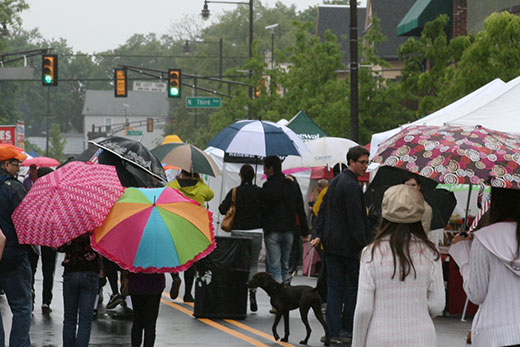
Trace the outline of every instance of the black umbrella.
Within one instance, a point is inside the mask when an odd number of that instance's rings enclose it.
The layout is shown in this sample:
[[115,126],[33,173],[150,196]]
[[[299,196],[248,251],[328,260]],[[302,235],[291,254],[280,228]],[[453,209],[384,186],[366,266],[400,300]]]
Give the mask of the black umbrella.
[[402,184],[406,178],[414,177],[421,186],[421,191],[425,200],[432,208],[433,212],[433,216],[431,224],[431,230],[443,228],[447,225],[451,215],[456,205],[456,199],[453,193],[442,189],[436,189],[438,182],[433,180],[410,172],[399,168],[387,166],[381,166],[378,171],[373,181],[371,182],[365,195],[367,206],[373,215],[380,216],[383,196],[386,189],[393,185]]
[[123,186],[146,187],[158,186],[156,181],[168,182],[162,165],[159,159],[148,149],[141,143],[136,141],[121,137],[114,136],[99,142],[89,142],[104,150],[98,156],[98,162],[101,164],[107,164],[115,166]]

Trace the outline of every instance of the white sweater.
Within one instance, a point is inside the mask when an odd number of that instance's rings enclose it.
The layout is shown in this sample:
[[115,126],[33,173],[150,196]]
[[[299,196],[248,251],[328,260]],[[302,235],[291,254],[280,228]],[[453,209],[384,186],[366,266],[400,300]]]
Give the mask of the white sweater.
[[435,261],[433,252],[420,240],[410,242],[410,253],[416,272],[416,277],[412,268],[405,281],[400,281],[399,275],[400,271],[398,258],[396,258],[397,271],[395,276],[392,280],[392,274],[394,269],[392,253],[388,241],[383,241],[374,253],[374,258],[372,262],[372,245],[366,246],[362,253],[357,302],[355,313],[352,347],[374,346],[381,347],[387,346],[392,347],[418,347],[436,346],[436,334],[432,318],[442,313],[445,305],[445,291],[440,258]]
[[490,225],[475,232],[473,241],[460,241],[451,247],[450,254],[459,266],[463,279],[463,287],[469,298],[474,303],[480,306],[472,322],[472,344],[476,347],[490,347],[520,344],[520,259],[517,252],[516,223],[512,222],[503,222]]

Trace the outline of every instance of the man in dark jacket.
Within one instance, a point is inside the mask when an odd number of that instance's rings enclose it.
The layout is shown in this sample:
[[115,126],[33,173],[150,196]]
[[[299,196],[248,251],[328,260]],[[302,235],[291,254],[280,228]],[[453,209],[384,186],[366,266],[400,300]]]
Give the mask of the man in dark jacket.
[[[281,171],[281,162],[279,158],[275,156],[269,156],[264,159],[264,172],[267,177],[267,181],[263,185],[261,194],[262,208],[262,215],[264,234],[264,240],[266,247],[266,261],[267,271],[271,274],[274,279],[280,283],[289,281],[290,277],[288,269],[289,257],[294,237],[294,232],[300,228],[300,234],[305,242],[308,238],[308,226],[304,208],[302,195],[298,185],[295,181],[287,178]],[[297,225],[297,220],[299,220],[300,226]]]
[[347,155],[348,169],[342,172],[331,181],[318,215],[317,226],[318,237],[313,240],[311,245],[317,245],[322,239],[326,255],[327,271],[328,275],[327,282],[328,289],[326,318],[331,338],[341,341],[340,336],[340,331],[342,327],[351,335],[353,324],[353,319],[356,301],[360,254],[363,248],[370,242],[372,237],[368,231],[366,207],[363,197],[363,193],[358,181],[358,177],[364,175],[368,165],[369,152],[363,146],[357,146],[350,149]]
[[[6,236],[6,243],[3,255],[0,261],[0,286],[4,291],[7,297],[9,305],[13,315],[9,341],[9,345],[24,347],[31,346],[29,334],[32,312],[32,304],[31,281],[32,275],[27,252],[19,243],[12,220],[11,215],[26,194],[26,190],[22,183],[15,179],[22,161],[26,159],[25,155],[12,148],[0,145],[0,228]],[[0,344],[2,347],[5,338],[3,328],[0,331]]]

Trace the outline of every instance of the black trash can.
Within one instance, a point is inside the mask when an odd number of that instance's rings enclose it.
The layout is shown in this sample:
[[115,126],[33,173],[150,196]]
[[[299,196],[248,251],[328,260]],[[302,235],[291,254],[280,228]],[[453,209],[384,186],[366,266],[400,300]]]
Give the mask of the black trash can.
[[217,247],[210,255],[196,263],[195,267],[196,269],[194,316],[198,318],[214,318],[245,319],[247,312],[247,301],[248,291],[246,283],[248,280],[251,257],[251,239],[246,238],[226,237],[216,237],[216,241]]

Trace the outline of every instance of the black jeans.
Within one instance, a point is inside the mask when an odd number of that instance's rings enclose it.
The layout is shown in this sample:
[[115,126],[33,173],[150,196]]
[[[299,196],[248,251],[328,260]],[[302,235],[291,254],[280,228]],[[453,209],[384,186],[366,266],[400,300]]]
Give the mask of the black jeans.
[[353,331],[353,321],[357,297],[357,290],[360,264],[358,260],[353,259],[333,254],[326,253],[327,279],[327,287],[328,291],[327,298],[327,304],[326,321],[331,337],[338,337],[341,329],[351,332]]
[[289,274],[291,274],[296,271],[298,270],[298,266],[300,265],[301,261],[301,255],[302,241],[299,232],[294,232],[294,236],[291,251],[289,258]]
[[54,278],[55,269],[56,267],[57,253],[54,249],[49,247],[41,246],[42,274],[43,272],[43,296],[42,303],[50,305],[52,300],[53,294],[52,294]]
[[118,283],[118,271],[121,271],[120,267],[115,263],[111,261],[104,257],[101,259],[103,260],[103,264],[105,276],[107,278],[112,291],[112,295],[117,294],[119,294]]
[[133,323],[131,331],[131,343],[132,347],[137,347],[141,346],[143,331],[144,329],[144,347],[150,347],[154,346],[155,339],[156,335],[155,331],[156,327],[156,321],[158,316],[161,294],[146,294],[138,295],[130,294],[133,308]]

